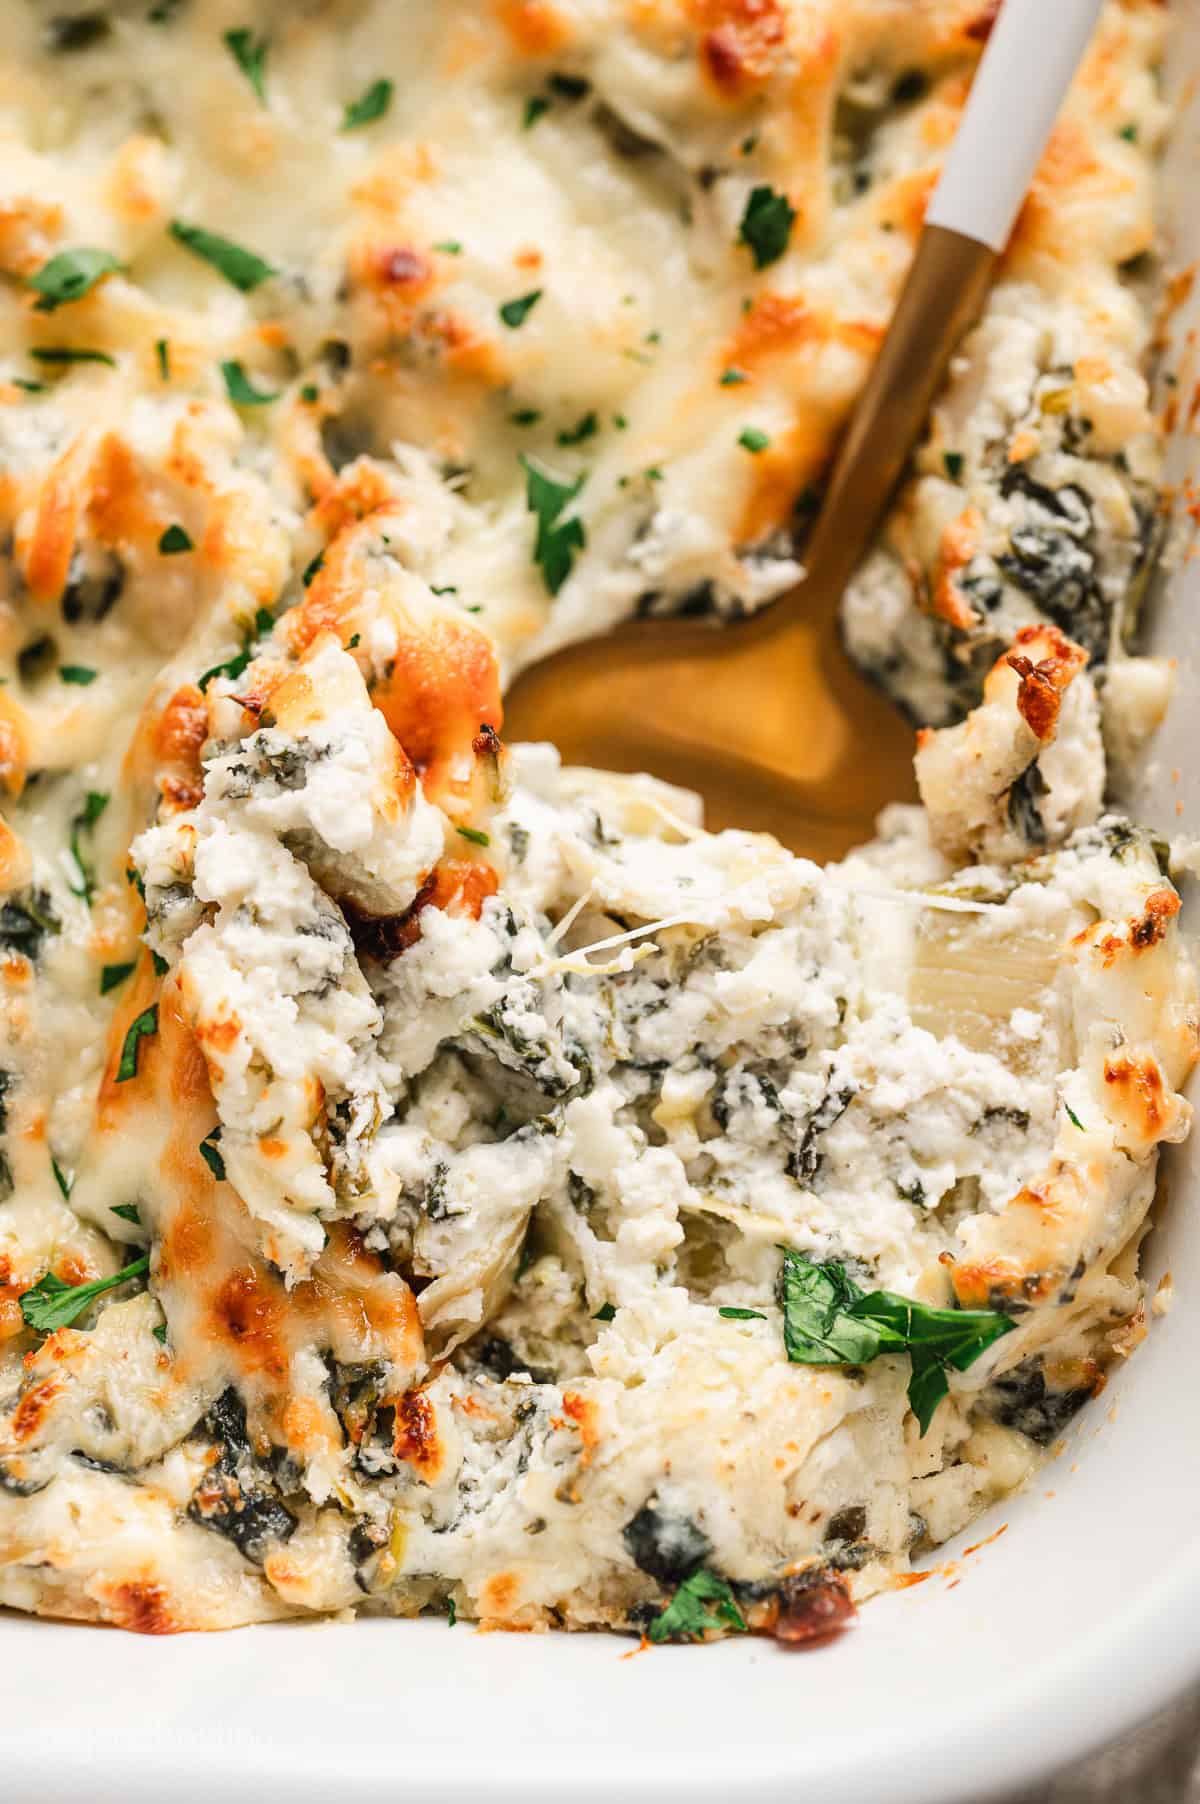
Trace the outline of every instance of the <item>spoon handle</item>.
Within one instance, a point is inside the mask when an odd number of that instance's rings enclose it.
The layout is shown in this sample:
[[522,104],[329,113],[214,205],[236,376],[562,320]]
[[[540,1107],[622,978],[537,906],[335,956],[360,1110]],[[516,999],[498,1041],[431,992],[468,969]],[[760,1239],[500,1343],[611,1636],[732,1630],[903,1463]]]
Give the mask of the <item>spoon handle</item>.
[[[1102,0],[1005,0],[974,80],[960,126],[927,211],[925,227],[887,335],[840,446],[820,514],[803,558],[823,594],[838,593],[850,577],[921,432],[957,344],[982,310],[999,252],[1004,248],[1067,89],[1101,9]],[[804,614],[807,581],[772,612],[780,622]]]

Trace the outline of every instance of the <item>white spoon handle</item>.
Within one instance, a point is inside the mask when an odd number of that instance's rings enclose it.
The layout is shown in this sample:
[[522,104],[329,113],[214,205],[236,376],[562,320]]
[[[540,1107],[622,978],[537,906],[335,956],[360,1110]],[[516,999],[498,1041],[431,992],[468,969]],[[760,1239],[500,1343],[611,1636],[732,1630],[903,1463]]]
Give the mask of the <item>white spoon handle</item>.
[[927,223],[955,231],[1001,251],[1005,246],[1067,90],[1102,10],[1103,0],[1005,0],[977,71],[957,134],[926,214]]

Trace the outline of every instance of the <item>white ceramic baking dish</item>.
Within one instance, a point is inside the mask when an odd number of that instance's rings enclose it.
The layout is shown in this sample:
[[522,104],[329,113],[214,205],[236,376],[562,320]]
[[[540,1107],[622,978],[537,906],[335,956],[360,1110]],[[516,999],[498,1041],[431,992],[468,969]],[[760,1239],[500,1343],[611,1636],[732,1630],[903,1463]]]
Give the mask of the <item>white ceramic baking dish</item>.
[[[1200,1443],[1194,1387],[1200,1352],[1200,1136],[1166,1166],[1168,1201],[1146,1251],[1151,1284],[1172,1272],[1177,1305],[1071,1430],[1064,1450],[1030,1488],[942,1551],[927,1582],[870,1604],[855,1631],[823,1651],[798,1655],[757,1640],[629,1655],[630,1642],[598,1636],[487,1636],[441,1622],[290,1625],[163,1641],[0,1614],[0,1797],[18,1804],[242,1804],[286,1798],[292,1804],[415,1799],[421,1804],[684,1804],[817,1798],[824,1804],[978,1804],[1029,1783],[1118,1734],[1200,1677]],[[1151,639],[1180,659],[1177,699],[1134,797],[1136,808],[1168,834],[1200,827],[1200,769],[1195,754],[1200,697],[1200,563],[1184,563],[1162,587]],[[1187,199],[1200,148],[1200,103],[1193,103],[1177,131],[1167,192],[1175,195],[1171,261],[1180,266],[1200,254],[1200,212]],[[1174,57],[1177,76],[1200,63],[1200,16],[1182,9]],[[1177,342],[1200,316],[1200,305],[1176,316]],[[1175,447],[1175,476],[1187,473],[1189,447]],[[1196,378],[1183,366],[1181,392]]]

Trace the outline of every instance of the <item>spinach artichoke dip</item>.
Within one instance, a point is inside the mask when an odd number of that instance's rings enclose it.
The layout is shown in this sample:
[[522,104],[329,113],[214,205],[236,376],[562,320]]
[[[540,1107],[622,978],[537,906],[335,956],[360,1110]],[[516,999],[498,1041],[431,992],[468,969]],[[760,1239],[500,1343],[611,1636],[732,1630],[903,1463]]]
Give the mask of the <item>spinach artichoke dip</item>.
[[157,1633],[354,1609],[519,1629],[611,1627],[662,1641],[758,1631],[813,1640],[1024,1479],[1145,1330],[1138,1260],[1161,1145],[1186,1135],[1198,999],[1160,844],[1106,805],[1107,768],[1147,738],[1167,701],[1164,667],[1133,654],[1137,606],[1160,520],[1160,437],[1147,396],[1163,6],[1110,0],[979,324],[962,347],[903,491],[845,601],[847,647],[915,721],[921,806],[890,809],[873,844],[824,869],[748,832],[706,833],[693,797],[651,779],[563,768],[550,748],[502,743],[502,685],[524,660],[639,611],[744,612],[794,584],[830,450],[879,344],[996,6],[963,0],[0,0],[0,1603]]

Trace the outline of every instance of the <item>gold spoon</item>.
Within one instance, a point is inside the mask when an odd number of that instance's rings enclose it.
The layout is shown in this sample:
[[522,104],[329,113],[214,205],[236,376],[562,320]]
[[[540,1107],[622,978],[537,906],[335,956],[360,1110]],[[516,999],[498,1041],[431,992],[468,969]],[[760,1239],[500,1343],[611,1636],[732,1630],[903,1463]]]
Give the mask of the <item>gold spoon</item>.
[[805,553],[806,575],[786,596],[747,620],[715,627],[682,620],[641,621],[556,653],[520,673],[505,703],[506,738],[551,740],[567,762],[651,772],[703,794],[708,824],[770,831],[795,850],[819,860],[839,857],[872,835],[875,816],[888,801],[913,798],[913,733],[890,704],[853,669],[842,647],[837,622],[840,599],[905,465],[958,343],[983,306],[994,268],[1101,6],[1096,0],[1006,0],[980,66],[886,338],[838,451],[819,518]]

